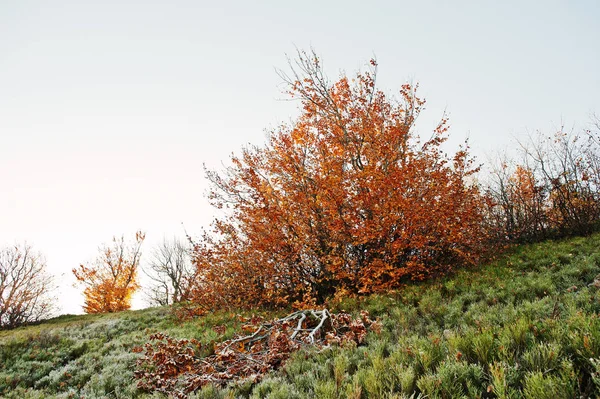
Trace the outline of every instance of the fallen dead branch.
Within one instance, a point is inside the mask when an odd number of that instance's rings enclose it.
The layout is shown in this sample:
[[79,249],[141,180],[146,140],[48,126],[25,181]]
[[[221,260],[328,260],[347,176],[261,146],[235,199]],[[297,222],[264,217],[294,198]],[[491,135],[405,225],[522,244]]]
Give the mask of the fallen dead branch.
[[151,391],[159,391],[180,398],[186,398],[188,394],[208,384],[224,386],[229,382],[243,380],[259,381],[264,374],[283,365],[293,352],[305,347],[310,346],[321,349],[333,344],[348,342],[359,344],[363,343],[369,329],[379,332],[381,328],[380,322],[372,320],[367,312],[362,312],[359,318],[354,319],[347,313],[330,313],[327,309],[297,311],[285,317],[268,322],[253,318],[241,328],[250,334],[235,337],[215,345],[214,354],[203,358],[197,355],[201,349],[201,343],[195,340],[178,340],[161,333],[152,335],[149,342],[143,347],[137,348],[137,352],[144,352],[144,356],[138,360],[135,375],[140,389]]

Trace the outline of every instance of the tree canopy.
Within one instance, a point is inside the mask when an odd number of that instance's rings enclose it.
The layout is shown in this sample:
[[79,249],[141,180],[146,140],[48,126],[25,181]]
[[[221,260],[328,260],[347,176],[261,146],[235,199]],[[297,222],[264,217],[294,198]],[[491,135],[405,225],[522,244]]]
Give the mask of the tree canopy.
[[461,264],[476,262],[482,251],[482,198],[471,178],[478,170],[465,147],[449,157],[440,148],[447,138],[448,120],[444,116],[428,139],[421,141],[414,132],[415,122],[425,103],[417,94],[418,86],[406,83],[400,88],[399,101],[376,88],[377,63],[372,60],[367,71],[350,78],[344,75],[332,84],[325,75],[320,59],[313,53],[300,52],[290,76],[283,74],[290,97],[301,102],[301,114],[296,120],[271,132],[265,145],[245,148],[240,155],[231,157],[231,165],[222,171],[206,171],[212,186],[209,198],[214,206],[225,210],[226,216],[215,220],[210,231],[196,244],[195,260],[198,271],[197,300],[205,304],[274,305],[291,303],[310,304],[346,292],[366,293],[395,288],[410,280],[419,280]]

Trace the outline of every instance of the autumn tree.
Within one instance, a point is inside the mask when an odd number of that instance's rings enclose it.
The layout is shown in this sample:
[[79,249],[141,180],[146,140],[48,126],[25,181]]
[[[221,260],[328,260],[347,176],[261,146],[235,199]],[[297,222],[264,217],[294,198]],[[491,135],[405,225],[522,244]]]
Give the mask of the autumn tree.
[[596,228],[600,215],[600,146],[593,131],[569,132],[562,128],[552,136],[546,137],[540,136],[523,147],[523,151],[531,162],[536,165],[545,184],[548,195],[547,213],[551,226],[558,236],[591,234]]
[[520,144],[518,153],[521,161],[517,163],[504,160],[501,165],[493,170],[492,179],[486,191],[487,217],[490,232],[499,239],[512,242],[538,241],[545,238],[589,234],[597,230],[600,216],[600,140],[598,140],[600,129],[577,132],[566,132],[562,127],[553,136],[539,134]]
[[145,234],[139,231],[135,234],[135,240],[131,243],[127,242],[123,236],[119,238],[113,237],[112,243],[99,248],[100,253],[94,261],[87,265],[82,265],[72,270],[79,283],[84,286],[85,305],[83,310],[87,313],[94,313],[115,312],[130,309],[132,294],[139,288],[137,276],[141,253],[141,246],[145,238]]
[[486,191],[487,203],[488,228],[491,236],[495,237],[497,242],[507,241],[512,242],[527,242],[538,241],[548,237],[551,231],[546,213],[547,203],[547,189],[537,175],[536,171],[530,166],[503,159],[500,163],[492,168],[491,179]]
[[165,239],[153,249],[145,274],[151,279],[151,285],[147,291],[147,296],[152,304],[163,306],[188,300],[190,299],[190,290],[194,274],[194,268],[192,264],[191,252],[191,248],[190,244],[177,238],[169,239]]
[[13,328],[25,323],[37,321],[49,317],[54,309],[51,293],[54,288],[52,278],[46,271],[46,264],[44,258],[40,253],[35,251],[28,244],[21,244],[0,249],[0,328]]
[[222,171],[206,171],[212,187],[209,197],[213,205],[225,211],[226,216],[217,219],[195,247],[195,260],[198,271],[196,299],[206,304],[267,305],[321,302],[329,297],[347,292],[367,293],[395,288],[410,280],[420,280],[460,265],[476,262],[482,252],[481,197],[471,178],[478,170],[465,147],[448,157],[440,148],[447,138],[448,121],[444,116],[427,140],[421,142],[414,132],[415,122],[425,103],[417,94],[417,85],[403,84],[397,100],[376,88],[376,61],[371,61],[368,71],[349,78],[343,75],[333,84],[325,75],[320,59],[313,53],[300,52],[290,75],[282,74],[291,98],[301,101],[300,116],[290,124],[281,126],[270,133],[266,145],[246,147],[239,156],[233,156],[229,167]]

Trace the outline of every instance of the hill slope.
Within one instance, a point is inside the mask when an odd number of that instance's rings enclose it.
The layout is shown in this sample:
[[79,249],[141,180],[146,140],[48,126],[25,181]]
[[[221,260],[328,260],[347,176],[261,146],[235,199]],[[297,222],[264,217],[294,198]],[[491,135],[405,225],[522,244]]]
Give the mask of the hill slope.
[[[600,234],[591,237],[519,247],[495,262],[475,270],[463,270],[445,279],[412,286],[393,294],[346,301],[335,307],[355,312],[364,309],[381,318],[384,328],[380,335],[370,333],[365,346],[336,347],[318,352],[299,352],[279,371],[273,373],[258,384],[241,383],[224,390],[209,386],[193,396],[200,398],[247,397],[294,398],[394,398],[426,396],[430,398],[488,397],[511,398],[551,398],[598,397],[600,393],[600,293],[595,280],[600,273]],[[132,352],[132,347],[145,343],[151,333],[160,331],[179,338],[194,338],[206,343],[231,337],[240,327],[239,317],[225,312],[179,323],[167,307],[107,315],[63,316],[38,325],[0,332],[0,396],[10,398],[99,398],[164,397],[159,394],[139,392],[133,377],[136,359],[141,355]]]

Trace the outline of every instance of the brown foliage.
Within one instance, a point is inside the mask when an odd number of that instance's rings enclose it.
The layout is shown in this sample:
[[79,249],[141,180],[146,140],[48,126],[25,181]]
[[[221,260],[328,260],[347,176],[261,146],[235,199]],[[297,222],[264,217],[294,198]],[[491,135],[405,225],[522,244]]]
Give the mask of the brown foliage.
[[132,294],[139,288],[137,281],[137,274],[141,253],[141,246],[145,238],[145,234],[137,231],[134,244],[128,245],[123,236],[119,239],[113,237],[112,245],[106,245],[100,249],[100,256],[89,266],[82,265],[72,270],[79,283],[85,286],[84,293],[85,299],[84,312],[89,313],[115,312],[129,309]]
[[482,252],[482,200],[477,187],[469,182],[477,171],[465,147],[449,158],[441,149],[448,127],[446,118],[442,119],[429,140],[421,143],[412,130],[424,103],[416,94],[417,86],[406,84],[400,90],[400,101],[393,100],[375,87],[376,63],[372,60],[370,72],[356,74],[354,80],[344,76],[332,84],[325,77],[319,59],[313,54],[301,53],[292,78],[285,76],[290,96],[301,101],[301,114],[293,124],[272,131],[265,147],[250,147],[231,159],[232,165],[222,172],[208,171],[207,175],[212,184],[210,198],[215,207],[226,210],[227,216],[215,221],[212,229],[196,245],[195,258],[198,274],[194,300],[210,307],[321,303],[339,290],[368,293],[397,287],[409,280],[421,280],[459,265],[476,262]]
[[588,130],[580,133],[566,133],[562,129],[553,136],[545,137],[540,135],[526,144],[522,144],[520,153],[523,163],[516,163],[505,160],[493,172],[493,180],[487,192],[487,211],[490,232],[500,240],[517,242],[536,241],[551,237],[561,237],[569,235],[586,235],[596,230],[600,211],[600,144],[597,133]]
[[500,167],[494,170],[493,174],[494,180],[488,189],[487,196],[487,205],[489,229],[498,241],[536,241],[548,237],[548,226],[546,214],[546,193],[532,169],[526,166],[518,165],[513,170],[512,165],[504,161]]
[[283,365],[293,352],[305,346],[323,348],[333,344],[362,344],[369,329],[379,333],[381,327],[380,322],[370,319],[368,312],[362,312],[360,318],[354,319],[347,313],[332,314],[325,310],[306,310],[295,312],[281,319],[265,322],[259,318],[252,318],[241,328],[245,331],[253,333],[243,336],[238,336],[215,345],[213,354],[203,358],[198,356],[202,345],[196,340],[177,340],[160,333],[151,336],[151,342],[135,350],[145,354],[137,361],[137,368],[134,374],[138,381],[138,387],[148,391],[159,391],[179,398],[183,398],[207,384],[224,385],[232,381],[249,379],[255,382],[260,380],[264,374]]
[[45,261],[41,254],[36,252],[28,245],[17,245],[0,249],[0,328],[13,328],[19,325],[49,317],[53,309],[52,300],[49,295],[53,288],[52,279],[46,272],[46,266]]

